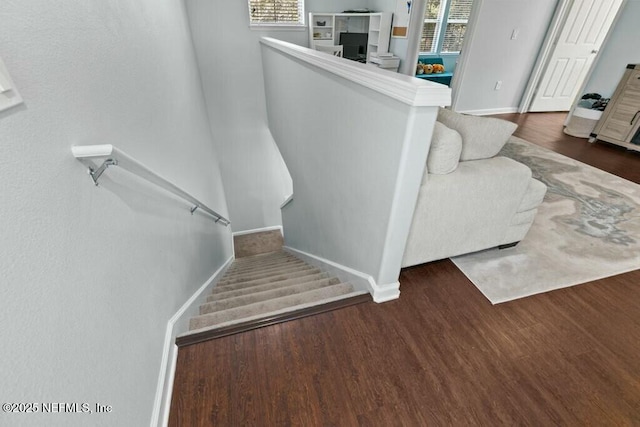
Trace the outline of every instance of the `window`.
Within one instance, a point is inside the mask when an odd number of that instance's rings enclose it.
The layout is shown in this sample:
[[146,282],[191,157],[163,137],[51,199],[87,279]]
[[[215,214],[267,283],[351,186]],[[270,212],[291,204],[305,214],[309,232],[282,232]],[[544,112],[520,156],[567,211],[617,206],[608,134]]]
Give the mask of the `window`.
[[273,25],[296,26],[304,26],[304,0],[249,0],[250,25]]
[[473,0],[427,0],[427,6],[424,19],[424,23],[420,46],[420,53],[432,53],[436,54],[445,53],[455,53],[460,52],[471,10]]

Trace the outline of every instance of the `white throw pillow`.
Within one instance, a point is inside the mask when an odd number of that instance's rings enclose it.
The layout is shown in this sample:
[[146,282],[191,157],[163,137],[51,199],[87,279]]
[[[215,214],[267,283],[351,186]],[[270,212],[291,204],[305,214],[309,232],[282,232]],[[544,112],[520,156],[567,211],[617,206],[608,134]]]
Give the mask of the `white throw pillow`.
[[462,136],[456,131],[449,128],[436,120],[435,124],[430,148],[427,160],[427,172],[434,174],[447,174],[452,172],[457,168],[461,153],[462,147]]
[[502,148],[509,138],[517,128],[517,124],[505,120],[488,117],[482,117],[466,115],[458,113],[440,107],[437,120],[441,122],[448,127],[457,131],[462,136],[462,150],[460,160],[462,161],[482,159],[494,157]]

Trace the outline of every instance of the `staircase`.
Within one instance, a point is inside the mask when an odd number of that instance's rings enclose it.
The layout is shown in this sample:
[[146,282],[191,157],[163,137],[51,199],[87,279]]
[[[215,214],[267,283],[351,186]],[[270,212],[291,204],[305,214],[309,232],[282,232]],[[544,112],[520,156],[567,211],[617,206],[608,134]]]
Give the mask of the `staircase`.
[[371,300],[370,295],[365,291],[356,291],[350,283],[345,283],[325,272],[282,250],[237,258],[201,306],[199,315],[191,318],[189,326],[190,331],[178,337],[177,345],[185,345],[289,320],[323,312]]

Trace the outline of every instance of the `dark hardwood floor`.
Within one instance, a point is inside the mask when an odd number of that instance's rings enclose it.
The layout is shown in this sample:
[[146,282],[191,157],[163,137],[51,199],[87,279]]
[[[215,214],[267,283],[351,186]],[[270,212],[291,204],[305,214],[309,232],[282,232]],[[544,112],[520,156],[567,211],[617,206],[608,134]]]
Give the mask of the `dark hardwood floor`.
[[567,113],[543,113],[521,114],[514,113],[494,116],[509,120],[519,125],[515,135],[562,154],[637,183],[640,183],[640,152],[625,149],[625,148],[604,142],[588,143],[586,139],[569,136],[563,133],[561,128]]
[[[533,426],[640,425],[640,271],[492,306],[450,261],[444,260],[402,270],[400,299],[383,304],[367,303],[182,348],[179,352],[170,419],[170,426],[352,426],[529,425]],[[560,132],[564,114],[543,113],[500,116],[519,123],[518,136],[640,183],[640,155],[604,143],[590,144],[584,140],[567,136]]]

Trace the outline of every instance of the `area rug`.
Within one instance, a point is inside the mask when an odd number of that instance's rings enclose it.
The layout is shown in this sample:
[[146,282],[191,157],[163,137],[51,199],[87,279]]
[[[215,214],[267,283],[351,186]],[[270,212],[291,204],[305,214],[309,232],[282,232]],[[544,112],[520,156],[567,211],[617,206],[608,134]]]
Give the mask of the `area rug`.
[[608,277],[640,268],[640,185],[631,182],[535,145],[513,136],[500,153],[531,167],[534,177],[548,185],[547,194],[527,235],[516,247],[504,250],[492,249],[452,258],[456,265],[493,304],[500,303],[532,295]]

